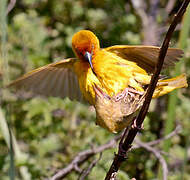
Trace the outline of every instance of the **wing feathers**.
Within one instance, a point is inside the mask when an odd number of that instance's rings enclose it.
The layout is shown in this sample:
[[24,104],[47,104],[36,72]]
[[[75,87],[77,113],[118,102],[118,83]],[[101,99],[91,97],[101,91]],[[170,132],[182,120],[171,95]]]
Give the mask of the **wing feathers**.
[[31,91],[36,94],[48,96],[64,97],[68,97],[72,100],[74,99],[78,100],[82,100],[82,96],[80,92],[78,81],[76,76],[72,69],[76,60],[77,59],[70,59],[62,60],[58,62],[50,64],[32,71],[26,74],[20,78],[16,80],[9,85],[9,87],[13,87],[16,89],[20,90],[24,89],[26,91]]
[[[137,64],[148,72],[152,73],[157,63],[160,47],[150,46],[131,46],[119,45],[115,45],[117,46],[112,46],[105,49],[107,51],[114,53],[123,58],[127,60],[136,62]],[[166,67],[173,66],[183,55],[183,51],[179,49],[175,48],[169,48],[167,52],[167,54],[165,58],[163,68],[168,68]]]

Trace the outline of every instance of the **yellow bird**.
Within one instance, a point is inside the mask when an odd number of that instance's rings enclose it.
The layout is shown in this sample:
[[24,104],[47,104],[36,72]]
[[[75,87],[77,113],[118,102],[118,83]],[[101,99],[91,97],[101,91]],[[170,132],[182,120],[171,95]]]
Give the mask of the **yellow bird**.
[[[9,85],[19,89],[23,89],[47,96],[68,97],[71,99],[82,100],[82,94],[88,102],[95,107],[97,114],[97,118],[96,123],[112,132],[117,132],[129,125],[132,119],[142,105],[147,86],[150,83],[151,75],[157,62],[159,52],[160,48],[153,46],[139,46],[117,45],[101,49],[98,38],[96,37],[94,33],[88,30],[82,30],[73,35],[72,41],[72,47],[76,57],[62,60],[42,67],[32,71],[19,78]],[[186,76],[184,74],[171,79],[164,80],[160,79],[154,92],[153,99],[168,93],[177,88],[187,87]],[[173,65],[182,56],[183,52],[182,50],[175,48],[169,48],[166,55],[163,67],[165,68]]]

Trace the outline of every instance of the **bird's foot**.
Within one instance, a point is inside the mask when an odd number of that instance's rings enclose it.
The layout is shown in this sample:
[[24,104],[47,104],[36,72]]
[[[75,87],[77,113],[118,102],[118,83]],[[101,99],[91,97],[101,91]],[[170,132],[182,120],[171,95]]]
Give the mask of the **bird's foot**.
[[138,91],[132,88],[126,88],[128,92],[129,93],[133,93],[133,97],[134,95],[135,94],[143,95],[144,93],[145,92]]
[[132,88],[126,87],[128,88],[126,88],[120,93],[119,93],[115,96],[113,96],[115,101],[116,102],[121,101],[119,100],[124,99],[125,102],[129,97],[127,96],[130,96],[133,100],[135,98],[135,94],[143,95],[144,93],[145,92],[138,91]]
[[144,125],[142,124],[141,123],[141,127],[137,126],[136,117],[135,120],[134,120],[132,125],[131,126],[134,130],[135,128],[139,130],[143,130],[144,129]]

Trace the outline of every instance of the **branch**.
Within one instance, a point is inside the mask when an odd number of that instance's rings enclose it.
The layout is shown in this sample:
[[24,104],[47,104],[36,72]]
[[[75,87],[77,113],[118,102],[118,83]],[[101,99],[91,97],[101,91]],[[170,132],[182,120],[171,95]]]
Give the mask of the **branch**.
[[167,4],[165,9],[168,14],[170,14],[174,6],[175,6],[176,0],[169,0]]
[[173,136],[177,134],[181,131],[181,126],[179,125],[173,130],[175,131],[173,131],[167,135],[161,138],[154,141],[153,141],[146,143],[150,146],[156,145],[160,143],[162,141],[169,139]]
[[93,161],[89,166],[87,170],[84,170],[80,178],[78,179],[81,180],[85,180],[85,179],[93,168],[101,158],[102,157],[102,153],[101,151],[99,158],[94,160]]
[[149,143],[143,143],[139,141],[136,140],[136,143],[141,147],[142,147],[147,150],[151,152],[157,157],[159,161],[162,165],[163,171],[163,180],[167,180],[168,170],[167,164],[165,160],[161,154],[158,150],[154,148],[149,145],[147,144]]
[[15,7],[16,1],[17,0],[10,0],[9,4],[8,5],[6,14],[8,15],[13,8]]
[[[94,155],[98,154],[96,153],[101,153],[105,150],[116,147],[117,141],[121,138],[122,134],[118,136],[108,142],[107,143],[95,148],[83,151],[79,153],[78,154],[74,159],[67,167],[60,170],[52,177],[51,176],[50,180],[59,180],[67,176],[71,171],[75,171],[81,173],[82,173],[82,171],[78,166],[85,162],[85,161]],[[154,141],[148,142],[147,143],[143,142],[142,143],[147,145],[148,146],[156,145],[162,142],[163,141],[168,139],[179,133],[180,129],[180,126],[177,126],[176,129],[169,134],[164,137]],[[94,167],[95,163],[100,159],[96,160],[94,160],[89,167],[85,172],[85,175],[87,171],[88,172],[87,176],[88,175],[90,170]],[[136,149],[142,147],[138,144],[137,144],[131,149]],[[139,139],[138,142],[141,142]],[[135,141],[136,143],[136,140]]]
[[[157,145],[165,140],[169,139],[177,134],[181,131],[181,127],[179,124],[172,132],[165,136],[159,139],[145,143],[149,146],[152,146]],[[132,149],[136,149],[139,148],[138,142],[136,146],[135,144],[132,148]],[[136,144],[136,139],[135,142]]]
[[121,135],[118,135],[113,139],[107,142],[107,143],[100,146],[96,148],[94,148],[80,152],[67,167],[60,170],[52,177],[51,176],[50,180],[59,180],[67,176],[70,172],[74,170],[81,173],[82,169],[81,171],[79,167],[77,166],[81,164],[84,162],[94,155],[98,153],[100,153],[104,151],[105,150],[115,147],[117,142],[121,137]]
[[153,45],[157,45],[158,44],[159,36],[157,32],[158,26],[158,25],[156,22],[156,16],[158,13],[158,6],[160,2],[159,0],[151,0],[150,3],[150,8],[149,8],[145,5],[144,1],[139,1],[137,2],[133,0],[129,0],[131,1],[129,2],[135,10],[140,18],[141,18],[142,25],[143,39],[143,44]]
[[121,139],[125,139],[124,142],[120,142],[120,145],[118,149],[118,154],[116,154],[112,164],[105,178],[105,180],[110,180],[114,173],[114,176],[117,171],[118,171],[121,165],[126,159],[126,154],[129,150],[134,139],[142,125],[143,122],[148,110],[152,97],[154,91],[157,83],[158,81],[159,75],[161,71],[166,54],[169,44],[172,35],[176,26],[180,21],[182,17],[185,12],[190,0],[185,0],[181,6],[177,14],[178,15],[175,15],[173,20],[170,26],[163,43],[159,54],[157,66],[155,67],[155,71],[153,77],[152,75],[151,81],[146,94],[145,100],[141,109],[135,121],[136,121],[136,127],[130,129],[128,133],[123,133],[128,135],[124,138]]

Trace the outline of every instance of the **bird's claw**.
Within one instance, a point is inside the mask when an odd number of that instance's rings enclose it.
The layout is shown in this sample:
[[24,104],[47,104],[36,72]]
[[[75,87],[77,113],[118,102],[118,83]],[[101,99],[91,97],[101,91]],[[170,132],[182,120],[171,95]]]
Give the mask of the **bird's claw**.
[[141,92],[136,90],[132,88],[126,87],[128,88],[126,88],[120,93],[119,93],[115,96],[115,100],[116,102],[122,99],[124,99],[128,97],[128,95],[130,95],[132,99],[133,98],[135,97],[135,94],[143,95],[144,93],[145,92]]
[[139,130],[139,131],[144,129],[144,125],[142,123],[140,127],[138,125],[137,127],[136,117],[135,120],[134,120],[132,125],[131,126],[134,130],[135,128]]

